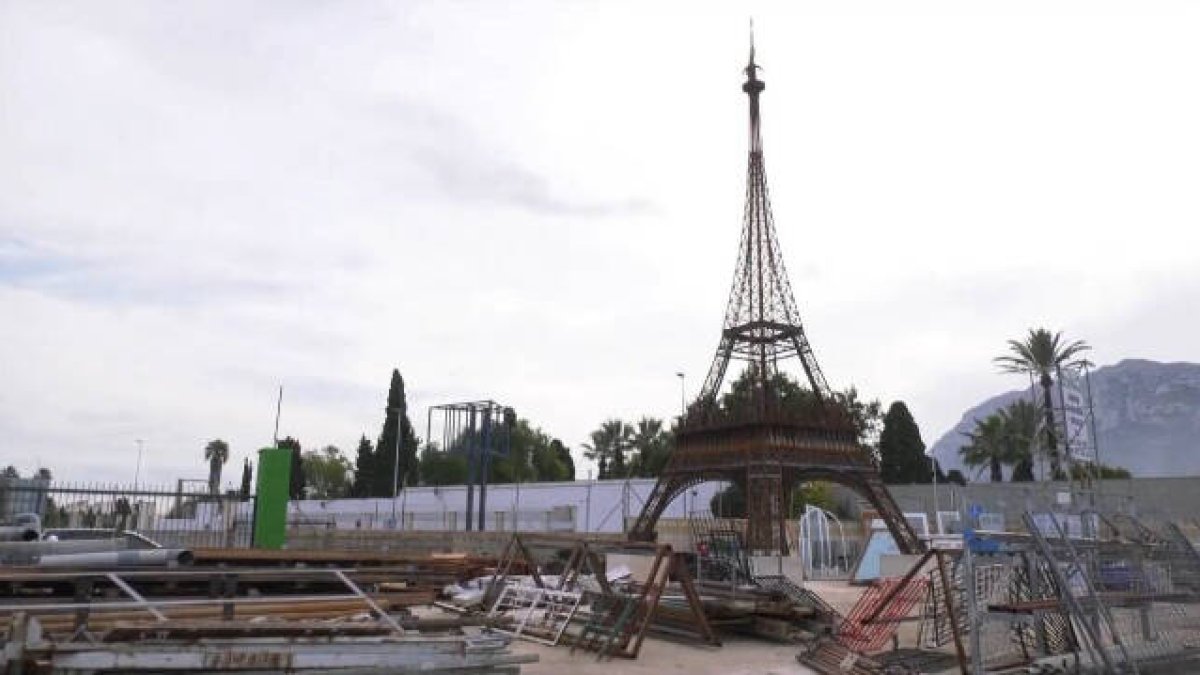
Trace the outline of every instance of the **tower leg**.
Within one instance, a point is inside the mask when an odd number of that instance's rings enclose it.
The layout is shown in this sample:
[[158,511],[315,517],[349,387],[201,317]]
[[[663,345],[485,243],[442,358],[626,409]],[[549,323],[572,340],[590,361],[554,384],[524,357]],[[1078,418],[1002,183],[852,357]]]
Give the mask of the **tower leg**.
[[783,535],[783,530],[787,509],[782,471],[777,468],[750,468],[747,474],[747,548],[752,552],[762,554],[786,553],[787,545]]

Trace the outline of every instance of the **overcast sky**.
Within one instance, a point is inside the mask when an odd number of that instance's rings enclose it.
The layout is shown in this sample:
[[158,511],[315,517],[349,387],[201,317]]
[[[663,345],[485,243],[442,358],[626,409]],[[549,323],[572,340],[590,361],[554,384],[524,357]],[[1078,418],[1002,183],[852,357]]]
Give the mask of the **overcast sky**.
[[780,240],[808,334],[829,381],[883,401],[906,400],[930,444],[981,398],[1022,383],[997,373],[989,360],[1030,327],[1042,325],[1091,342],[1099,365],[1129,357],[1195,361],[1200,340],[1200,5],[1180,2],[797,2],[705,5],[634,2],[69,2],[4,0],[0,12],[0,461],[28,472],[44,464],[66,479],[132,481],[139,438],[145,441],[142,481],[205,476],[202,447],[217,436],[232,444],[232,468],[271,440],[277,385],[285,386],[281,434],[352,450],[360,434],[378,435],[390,370],[400,367],[420,435],[427,405],[484,397],[503,402],[576,449],[604,418],[678,413],[681,370],[693,395],[713,358],[734,265],[744,190],[746,101],[740,90],[751,13],[756,24],[768,174]]

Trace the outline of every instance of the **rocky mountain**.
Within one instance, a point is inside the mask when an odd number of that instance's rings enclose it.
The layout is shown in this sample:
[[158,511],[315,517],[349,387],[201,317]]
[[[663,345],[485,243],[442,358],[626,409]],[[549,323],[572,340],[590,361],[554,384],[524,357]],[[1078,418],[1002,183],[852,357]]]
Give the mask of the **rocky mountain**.
[[[1127,468],[1136,476],[1200,475],[1200,363],[1165,363],[1136,359],[1129,359],[1092,371],[1091,378],[1100,459],[1106,464]],[[1029,397],[1028,390],[1007,392],[993,397],[966,411],[957,425],[933,444],[931,451],[945,469],[962,468],[958,452],[965,441],[965,433],[974,429],[975,420],[984,418],[1016,400]]]

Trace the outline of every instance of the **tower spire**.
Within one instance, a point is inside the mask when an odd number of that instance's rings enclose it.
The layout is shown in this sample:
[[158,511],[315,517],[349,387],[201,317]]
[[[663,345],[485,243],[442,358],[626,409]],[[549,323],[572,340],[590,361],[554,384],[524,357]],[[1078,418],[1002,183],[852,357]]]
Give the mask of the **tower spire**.
[[[795,487],[808,479],[832,480],[852,488],[868,500],[888,527],[902,552],[922,552],[924,546],[881,481],[873,453],[859,442],[859,430],[847,409],[832,395],[805,335],[775,233],[766,180],[760,131],[759,98],[766,85],[759,79],[752,33],[744,90],[750,103],[750,135],[745,204],[738,257],[719,344],[698,400],[681,416],[674,447],[628,536],[635,540],[653,540],[655,524],[672,500],[700,481],[725,480],[737,485],[746,497],[745,548],[754,553],[788,553],[787,524]],[[793,398],[777,376],[787,358],[799,360],[818,405]],[[731,360],[745,363],[745,377],[730,397],[718,398]]]
[[761,385],[765,385],[778,370],[778,361],[791,357],[799,358],[809,384],[819,399],[828,400],[831,393],[804,332],[775,231],[766,178],[761,129],[760,98],[766,84],[759,77],[751,28],[750,58],[745,69],[746,79],[742,86],[749,103],[749,145],[746,193],[741,242],[720,344],[700,396],[714,400],[723,382],[730,359],[748,361]]

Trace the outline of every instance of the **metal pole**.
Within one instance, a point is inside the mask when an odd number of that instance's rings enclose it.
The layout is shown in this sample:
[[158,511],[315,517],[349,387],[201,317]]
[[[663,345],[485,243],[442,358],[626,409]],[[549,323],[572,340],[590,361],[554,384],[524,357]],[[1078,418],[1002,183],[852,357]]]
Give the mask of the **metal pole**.
[[686,405],[685,382],[685,372],[677,372],[676,374],[680,379],[681,405],[681,425],[686,414]]
[[282,384],[279,387],[277,402],[277,412],[275,420],[275,425],[273,437],[273,443],[274,447],[278,447],[278,433],[281,414],[281,408],[283,389]]
[[491,445],[492,409],[489,404],[482,412],[481,424],[482,428],[481,450],[481,469],[479,479],[479,494],[478,523],[477,530],[481,532],[485,530],[486,522],[486,491],[491,454]]
[[932,469],[933,496],[934,504],[934,527],[940,535],[939,514],[940,505],[937,488],[938,484],[938,479],[937,462],[936,457],[931,454],[929,456],[931,461]]
[[392,523],[392,529],[396,528],[396,519],[397,515],[396,511],[399,488],[399,462],[402,431],[403,407],[393,408],[385,408],[385,413],[395,410],[397,415],[394,466],[392,505],[392,511],[391,515]]
[[466,506],[466,530],[470,532],[473,528],[474,502],[474,495],[477,467],[477,455],[476,448],[478,441],[476,430],[476,415],[474,409],[470,409],[467,413],[467,429],[465,433],[467,445],[468,472]]
[[136,463],[134,485],[134,491],[137,491],[139,483],[140,473],[140,468],[142,457],[144,439],[135,439],[138,446],[137,462]]
[[1091,433],[1091,441],[1093,446],[1094,466],[1094,472],[1096,484],[1096,492],[1098,497],[1102,492],[1101,465],[1098,440],[1090,379],[1090,362],[1085,360],[1082,364],[1084,372],[1085,383],[1088,398],[1089,418]]
[[590,520],[592,481],[592,472],[589,468],[588,473],[588,478],[586,494],[586,498],[584,532],[590,532]]

